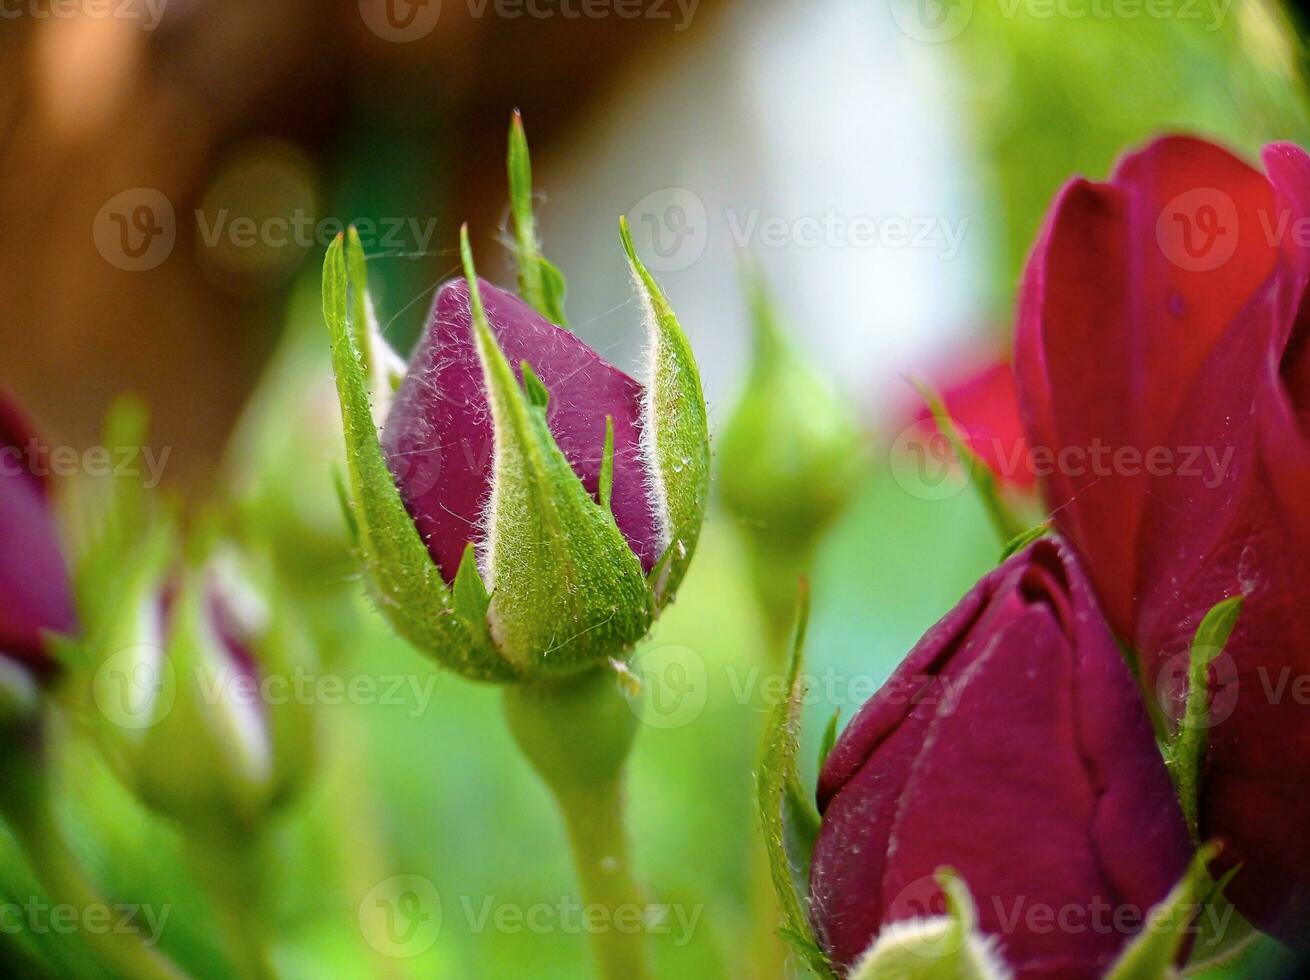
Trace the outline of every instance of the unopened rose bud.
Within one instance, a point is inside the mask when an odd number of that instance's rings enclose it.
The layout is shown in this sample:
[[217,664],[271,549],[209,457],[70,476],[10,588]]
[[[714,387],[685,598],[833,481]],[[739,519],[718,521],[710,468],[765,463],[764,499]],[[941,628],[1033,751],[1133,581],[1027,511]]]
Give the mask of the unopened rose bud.
[[[369,375],[386,345],[369,326],[366,303],[334,304],[333,291],[349,269],[355,298],[365,288],[353,241],[334,246],[325,271],[325,309],[334,334],[334,359],[347,436],[354,504],[362,545],[383,610],[411,641],[453,670],[473,678],[506,682],[564,677],[625,655],[676,591],[697,543],[707,495],[708,449],[704,400],[691,350],[663,296],[638,259],[624,227],[622,238],[649,323],[650,363],[644,384],[610,365],[569,331],[548,321],[526,302],[477,278],[465,239],[465,278],[442,286],[415,351],[395,388],[385,420],[373,418],[378,388]],[[373,427],[381,423],[381,451]]]
[[982,579],[951,613],[930,630],[884,686],[853,719],[827,758],[818,784],[822,823],[811,867],[811,915],[819,941],[833,962],[845,972],[893,925],[942,913],[938,870],[949,866],[973,895],[980,934],[990,938],[1018,979],[1102,977],[1144,925],[1145,913],[1166,898],[1188,869],[1192,845],[1139,691],[1070,551],[1058,538],[1035,542]]
[[157,575],[143,574],[107,634],[114,646],[97,671],[93,695],[101,713],[100,733],[112,763],[149,807],[188,826],[253,829],[290,796],[302,781],[313,754],[312,707],[291,697],[268,698],[266,680],[311,662],[306,640],[291,614],[259,593],[233,553],[219,552],[201,567]]

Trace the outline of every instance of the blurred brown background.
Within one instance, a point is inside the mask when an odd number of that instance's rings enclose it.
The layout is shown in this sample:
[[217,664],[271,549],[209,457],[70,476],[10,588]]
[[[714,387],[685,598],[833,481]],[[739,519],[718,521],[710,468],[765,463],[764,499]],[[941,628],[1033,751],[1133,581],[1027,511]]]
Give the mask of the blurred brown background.
[[[275,333],[292,279],[318,261],[322,247],[302,238],[274,248],[203,247],[204,237],[228,215],[280,215],[291,206],[307,220],[393,216],[435,221],[428,250],[449,256],[461,219],[486,241],[502,218],[504,130],[513,105],[523,107],[537,160],[550,161],[560,137],[626,75],[630,80],[710,24],[722,0],[701,0],[691,29],[676,32],[662,19],[492,17],[471,1],[435,0],[132,0],[67,1],[9,0],[0,30],[0,304],[0,383],[17,393],[55,438],[80,446],[94,442],[107,401],[122,391],[136,391],[152,406],[156,442],[173,447],[169,478],[196,484],[210,471]],[[437,255],[389,264],[386,275],[411,282],[415,295],[450,263]],[[143,247],[171,218],[174,245],[140,257],[149,268],[132,271],[133,256],[115,249]],[[135,212],[162,194],[172,216]],[[367,187],[342,176],[368,172]]]

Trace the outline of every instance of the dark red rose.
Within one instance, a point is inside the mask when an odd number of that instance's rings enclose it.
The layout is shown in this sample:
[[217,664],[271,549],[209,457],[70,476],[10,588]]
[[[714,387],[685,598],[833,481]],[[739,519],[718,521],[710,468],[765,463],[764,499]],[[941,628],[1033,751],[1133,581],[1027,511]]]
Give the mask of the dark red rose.
[[[1201,833],[1226,841],[1225,866],[1244,863],[1228,892],[1241,912],[1287,940],[1310,908],[1310,835],[1291,829],[1310,827],[1310,477],[1310,308],[1304,303],[1310,271],[1310,159],[1297,147],[1280,143],[1265,148],[1263,174],[1219,147],[1196,139],[1167,137],[1124,159],[1108,184],[1074,180],[1058,196],[1025,274],[1015,361],[1029,436],[1058,459],[1044,490],[1055,521],[1080,554],[1114,628],[1139,653],[1147,679],[1164,691],[1163,708],[1175,718],[1181,708],[1175,683],[1199,620],[1219,600],[1242,593],[1242,615],[1215,672],[1218,684],[1201,799]],[[1101,453],[1101,466],[1087,465],[1093,446]]]
[[980,926],[1021,980],[1099,978],[1140,928],[1148,908],[1162,900],[1185,872],[1192,851],[1187,831],[1137,686],[1069,548],[1057,539],[1042,539],[986,576],[927,634],[842,733],[821,772],[818,795],[823,820],[811,867],[811,909],[817,936],[834,963],[844,970],[858,960],[887,925],[940,911],[942,895],[932,876],[940,868],[953,867],[974,897]]

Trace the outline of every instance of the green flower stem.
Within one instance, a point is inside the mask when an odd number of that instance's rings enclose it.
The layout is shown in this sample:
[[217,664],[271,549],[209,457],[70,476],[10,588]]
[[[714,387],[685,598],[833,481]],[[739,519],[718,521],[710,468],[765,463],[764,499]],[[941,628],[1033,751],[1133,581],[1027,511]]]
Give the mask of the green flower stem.
[[[765,631],[764,668],[771,674],[785,676],[788,672],[795,621],[797,594],[800,578],[810,572],[816,547],[812,541],[804,542],[746,527],[742,535],[751,572],[757,604]],[[779,931],[782,914],[772,879],[767,848],[759,838],[751,842],[748,895],[750,913],[749,950],[750,976],[756,980],[778,980],[785,976],[790,952]],[[750,735],[756,743],[763,738],[763,726]],[[763,711],[759,717],[767,720],[769,712]]]
[[645,920],[647,902],[633,875],[624,818],[624,799],[620,780],[616,779],[590,790],[557,797],[563,814],[586,905],[599,905],[611,912],[611,925],[594,933],[594,950],[602,978],[640,978],[650,977],[647,965],[644,932],[616,928],[614,923],[623,924],[624,920]]
[[276,976],[268,954],[261,902],[263,887],[263,849],[259,838],[241,838],[224,829],[187,836],[187,855],[197,878],[208,894],[225,941],[225,949],[242,980],[273,980]]
[[562,813],[586,904],[609,910],[609,927],[593,932],[593,946],[601,977],[611,980],[644,980],[652,975],[648,967],[645,930],[628,928],[629,921],[644,922],[647,902],[633,875],[624,817],[623,768],[636,731],[637,720],[622,695],[613,672],[604,667],[561,682],[510,686],[505,693],[506,717],[517,744],[554,795]]
[[[36,876],[52,901],[82,909],[109,907],[109,903],[91,884],[60,830],[50,802],[47,780],[36,746],[40,735],[34,735],[31,743],[23,745],[0,745],[0,770],[5,788],[0,808],[23,849]],[[158,950],[147,945],[136,932],[111,929],[105,931],[85,930],[78,935],[101,963],[117,975],[135,980],[183,980],[187,975]],[[3,732],[0,737],[6,740],[13,733]]]

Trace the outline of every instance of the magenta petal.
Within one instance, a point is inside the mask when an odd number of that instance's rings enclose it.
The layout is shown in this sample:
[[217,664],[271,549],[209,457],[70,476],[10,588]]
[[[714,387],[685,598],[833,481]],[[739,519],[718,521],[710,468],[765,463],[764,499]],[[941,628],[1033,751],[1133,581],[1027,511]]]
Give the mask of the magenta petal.
[[[417,345],[382,432],[382,445],[402,497],[446,582],[453,581],[467,543],[480,543],[492,475],[494,442],[481,368],[473,341],[467,283],[453,279],[438,292],[426,331]],[[552,396],[546,417],[553,436],[590,494],[597,494],[607,416],[613,417],[615,449],[612,507],[618,527],[648,572],[658,558],[658,531],[640,450],[643,391],[642,385],[608,364],[570,332],[548,322],[516,296],[478,280],[491,331],[515,370],[526,359]]]
[[33,436],[18,408],[0,393],[0,654],[12,656],[43,673],[53,667],[42,633],[72,633],[77,626],[67,569],[61,550],[54,516],[43,476],[33,472],[29,452]]
[[[1175,416],[1191,388],[1197,370],[1274,271],[1278,250],[1261,231],[1274,213],[1274,196],[1265,177],[1221,148],[1198,140],[1176,137],[1159,140],[1125,159],[1107,185],[1074,180],[1061,192],[1026,272],[1016,344],[1016,366],[1031,436],[1036,446],[1089,453],[1098,447],[1167,447]],[[1085,556],[1112,624],[1129,633],[1137,581],[1135,534],[1152,484],[1143,468],[1111,478],[1076,463],[1057,464],[1046,490],[1058,523]],[[1213,445],[1226,434],[1220,429],[1193,434],[1201,445]]]
[[[1187,868],[1191,844],[1135,683],[1066,544],[1050,539],[1037,542],[990,574],[924,640],[843,733],[825,765],[819,786],[823,820],[811,867],[811,912],[821,946],[842,969],[852,965],[888,923],[941,911],[941,894],[932,875],[944,865],[957,869],[976,901],[980,929],[1000,942],[1002,954],[1021,980],[1099,977],[1141,926],[1141,914],[1166,895]],[[1050,920],[1062,913],[1085,928],[1057,928]]]

